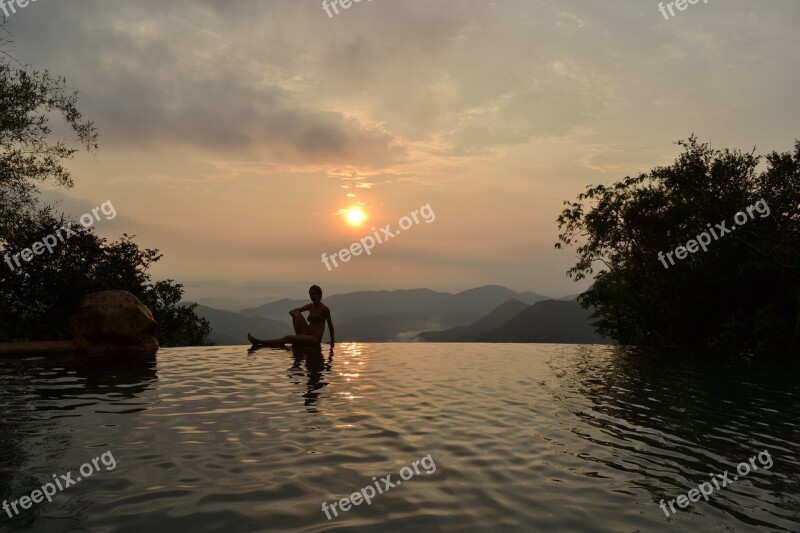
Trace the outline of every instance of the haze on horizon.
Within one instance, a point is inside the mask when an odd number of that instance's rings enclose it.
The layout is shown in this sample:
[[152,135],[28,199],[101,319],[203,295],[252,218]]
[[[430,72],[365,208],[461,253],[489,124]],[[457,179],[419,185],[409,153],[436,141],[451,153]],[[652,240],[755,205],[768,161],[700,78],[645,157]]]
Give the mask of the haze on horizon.
[[[80,92],[79,108],[99,127],[100,150],[96,157],[82,154],[71,163],[76,188],[46,192],[46,198],[62,200],[63,209],[77,216],[109,199],[118,218],[96,225],[100,234],[114,239],[125,232],[166,254],[152,275],[185,283],[187,300],[240,302],[241,307],[286,297],[303,298],[310,283],[321,284],[327,295],[354,290],[424,288],[454,292],[491,283],[560,297],[586,288],[564,277],[575,258],[574,249],[554,250],[562,201],[574,199],[588,184],[607,183],[672,162],[679,150],[673,143],[694,133],[712,147],[788,151],[798,136],[800,5],[796,0],[701,2],[665,21],[653,1],[388,1],[360,2],[330,19],[317,0],[152,1],[72,0],[31,3],[6,20],[16,59],[63,76]],[[429,203],[437,220],[419,225],[329,272],[319,258],[343,248]],[[341,212],[356,205],[367,215],[362,225],[348,225]]]

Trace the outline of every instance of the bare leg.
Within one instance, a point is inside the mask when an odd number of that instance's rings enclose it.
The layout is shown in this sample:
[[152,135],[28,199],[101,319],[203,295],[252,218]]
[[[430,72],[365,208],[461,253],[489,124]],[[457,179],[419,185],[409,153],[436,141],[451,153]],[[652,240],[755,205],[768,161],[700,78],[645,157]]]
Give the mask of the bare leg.
[[266,347],[285,347],[287,341],[285,340],[287,337],[276,339],[267,339],[265,340],[257,338],[248,333],[248,339],[253,345],[253,347],[263,346]]
[[286,344],[310,346],[321,344],[321,340],[316,335],[289,335],[276,339],[259,339],[248,333],[248,340],[252,343],[254,347],[285,347]]
[[296,335],[304,335],[308,334],[308,330],[309,326],[304,316],[299,312],[298,312],[293,315],[292,314],[294,330]]

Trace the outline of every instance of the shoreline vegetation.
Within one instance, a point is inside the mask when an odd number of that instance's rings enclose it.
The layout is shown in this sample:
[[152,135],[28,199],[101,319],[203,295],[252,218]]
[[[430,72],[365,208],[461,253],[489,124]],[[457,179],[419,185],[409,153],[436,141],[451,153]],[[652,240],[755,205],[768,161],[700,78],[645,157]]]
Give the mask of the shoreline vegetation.
[[[0,35],[0,106],[3,119],[0,123],[0,255],[26,259],[17,269],[0,268],[0,342],[27,341],[59,341],[69,337],[69,319],[83,298],[92,293],[111,290],[127,291],[143,302],[152,312],[159,327],[156,340],[163,346],[205,345],[210,329],[208,323],[194,313],[194,307],[180,305],[184,286],[171,280],[152,282],[147,269],[163,257],[157,249],[141,249],[127,233],[112,243],[97,236],[90,224],[72,219],[51,205],[43,203],[39,196],[39,184],[46,184],[69,188],[73,186],[72,176],[64,166],[80,149],[94,155],[98,149],[98,133],[93,122],[86,120],[77,106],[77,92],[69,90],[66,80],[21,64],[8,53],[8,40]],[[46,258],[28,262],[30,244],[46,242],[58,228],[67,232],[70,238],[54,244]],[[61,118],[75,137],[72,147],[68,140],[51,138],[51,118]]]
[[[582,306],[594,309],[592,316],[597,331],[624,344],[644,346],[688,346],[734,353],[788,353],[800,357],[800,141],[795,141],[793,152],[770,152],[763,156],[727,149],[715,149],[693,137],[676,143],[683,151],[672,164],[608,185],[590,186],[572,202],[567,202],[557,221],[561,232],[556,248],[577,245],[578,260],[567,274],[576,281],[592,276],[594,284],[578,298]],[[706,252],[693,254],[666,271],[660,263],[658,254],[687,242],[708,228],[709,224],[740,213],[757,202],[767,203],[772,214],[766,218],[757,218],[709,246]]]

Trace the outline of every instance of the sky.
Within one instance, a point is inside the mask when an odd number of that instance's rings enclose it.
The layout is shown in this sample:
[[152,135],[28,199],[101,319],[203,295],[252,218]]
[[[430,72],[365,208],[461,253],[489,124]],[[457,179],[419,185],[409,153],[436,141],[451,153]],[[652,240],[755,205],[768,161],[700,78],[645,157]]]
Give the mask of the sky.
[[[140,245],[161,250],[165,257],[152,269],[153,278],[183,282],[187,299],[235,309],[286,297],[304,298],[309,284],[320,284],[328,295],[352,290],[425,288],[453,292],[491,283],[558,297],[583,291],[591,281],[573,282],[564,273],[575,263],[575,249],[555,250],[563,201],[572,200],[590,184],[607,184],[672,162],[680,151],[674,143],[693,134],[713,147],[762,152],[789,150],[800,136],[800,0],[702,0],[671,16],[652,0],[364,0],[329,16],[319,0],[40,0],[10,14],[5,25],[13,55],[21,62],[65,76],[70,87],[79,91],[79,108],[98,127],[100,148],[96,155],[82,153],[69,163],[76,186],[44,193],[76,217],[110,200],[118,217],[96,222],[97,233],[110,238],[133,233]],[[322,259],[386,227],[394,234],[401,219],[415,212],[435,214],[414,224],[370,250],[328,269]],[[350,224],[346,215],[354,207],[367,217],[360,225]]]

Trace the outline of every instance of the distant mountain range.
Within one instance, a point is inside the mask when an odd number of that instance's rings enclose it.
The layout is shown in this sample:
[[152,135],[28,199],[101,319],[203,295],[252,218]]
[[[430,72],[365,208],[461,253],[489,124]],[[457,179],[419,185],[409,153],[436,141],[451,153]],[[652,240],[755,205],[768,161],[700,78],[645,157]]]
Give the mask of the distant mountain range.
[[[531,342],[598,343],[606,342],[594,333],[585,311],[574,301],[555,301],[543,295],[529,292],[519,293],[502,286],[490,285],[453,294],[423,289],[384,291],[364,291],[334,295],[323,299],[331,309],[337,342],[357,341],[364,342],[421,341],[438,342]],[[212,327],[211,340],[218,345],[246,344],[247,332],[263,338],[279,337],[292,332],[289,310],[306,305],[310,301],[283,299],[236,313],[201,305],[197,307],[197,314],[208,319]]]
[[582,308],[576,300],[569,301],[550,300],[538,302],[526,308],[500,327],[479,336],[477,342],[588,344],[609,344],[613,342],[597,334],[591,324],[590,312]]
[[280,337],[292,332],[287,330],[287,324],[261,317],[247,317],[237,313],[215,309],[204,305],[198,305],[195,311],[197,315],[206,318],[213,328],[209,339],[217,345],[234,345],[247,344],[247,333],[251,332],[260,337],[269,338]]
[[443,331],[427,331],[419,334],[419,340],[426,342],[477,342],[478,338],[501,327],[521,312],[529,307],[527,303],[514,299],[510,299],[494,309],[487,315],[468,325],[457,326]]
[[590,313],[582,308],[576,300],[567,301],[553,300],[540,301],[530,306],[517,300],[509,300],[479,320],[467,326],[460,326],[442,331],[432,331],[424,332],[419,335],[420,340],[428,342],[484,342],[529,343],[591,344],[607,344],[612,342],[597,334],[591,324]]

